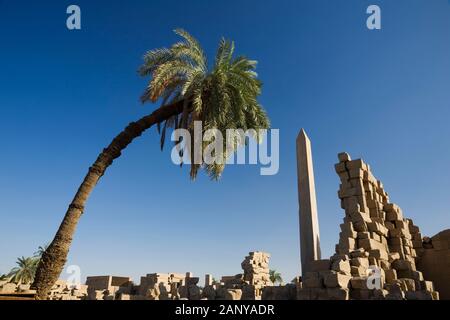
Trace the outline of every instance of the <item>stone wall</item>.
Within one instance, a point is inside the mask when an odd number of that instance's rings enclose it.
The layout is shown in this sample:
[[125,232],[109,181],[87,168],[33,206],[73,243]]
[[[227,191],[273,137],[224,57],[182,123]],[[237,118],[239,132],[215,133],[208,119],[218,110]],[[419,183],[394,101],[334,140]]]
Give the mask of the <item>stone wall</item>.
[[424,247],[418,260],[417,265],[418,269],[421,270],[426,278],[432,280],[435,285],[436,289],[439,293],[441,299],[450,300],[450,229],[448,229],[439,233],[431,238],[424,238]]
[[400,207],[390,202],[382,183],[373,176],[369,166],[360,159],[352,161],[348,154],[344,153],[338,155],[339,163],[334,167],[341,180],[338,196],[341,200],[341,207],[346,211],[335,253],[330,259],[315,261],[310,264],[310,271],[303,275],[301,288],[298,292],[298,299],[438,299],[439,295],[435,290],[432,282],[424,280],[423,273],[417,270],[416,263],[418,256],[416,249],[422,251],[422,240],[420,231],[410,218],[406,220]]

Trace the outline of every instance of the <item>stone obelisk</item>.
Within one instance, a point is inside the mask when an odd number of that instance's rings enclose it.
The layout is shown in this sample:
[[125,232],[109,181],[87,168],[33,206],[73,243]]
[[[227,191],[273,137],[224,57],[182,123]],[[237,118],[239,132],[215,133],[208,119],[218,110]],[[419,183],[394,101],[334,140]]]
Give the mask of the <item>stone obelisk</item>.
[[310,140],[302,128],[296,140],[297,150],[297,161],[298,183],[300,232],[301,263],[303,276],[308,270],[308,264],[312,261],[321,259],[317,205],[315,187],[313,166],[311,144]]

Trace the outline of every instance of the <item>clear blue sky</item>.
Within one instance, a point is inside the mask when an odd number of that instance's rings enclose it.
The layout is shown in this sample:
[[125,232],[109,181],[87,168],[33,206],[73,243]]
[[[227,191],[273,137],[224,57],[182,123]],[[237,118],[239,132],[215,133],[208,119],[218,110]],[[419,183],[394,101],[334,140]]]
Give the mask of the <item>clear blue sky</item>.
[[[199,39],[209,55],[213,54],[221,35],[236,40],[237,51],[259,61],[258,72],[265,85],[261,100],[271,118],[273,127],[280,129],[280,170],[278,175],[261,177],[257,166],[230,166],[218,184],[203,175],[194,183],[189,180],[187,168],[181,170],[170,162],[170,149],[159,152],[159,137],[153,128],[129,147],[103,178],[93,193],[78,228],[68,262],[79,265],[84,276],[107,274],[138,276],[153,272],[193,272],[198,275],[210,273],[217,277],[241,272],[240,263],[249,251],[262,250],[272,253],[271,267],[278,269],[287,281],[300,273],[297,194],[295,156],[295,138],[301,126],[306,129],[313,143],[323,254],[327,256],[333,254],[343,216],[337,196],[339,180],[334,171],[337,153],[344,150],[369,162],[376,176],[382,180],[391,197],[421,228],[424,235],[431,235],[450,227],[450,3],[446,0],[236,1],[126,1],[32,1],[0,0],[0,273],[9,271],[18,256],[32,254],[38,246],[51,240],[79,184],[96,156],[127,123],[151,112],[157,106],[140,104],[138,99],[147,81],[135,73],[146,50],[171,44],[177,40],[171,29],[182,26]],[[65,26],[67,5],[75,3],[82,9],[82,31],[68,31]],[[376,3],[382,8],[382,31],[369,31],[366,27],[366,7]]]

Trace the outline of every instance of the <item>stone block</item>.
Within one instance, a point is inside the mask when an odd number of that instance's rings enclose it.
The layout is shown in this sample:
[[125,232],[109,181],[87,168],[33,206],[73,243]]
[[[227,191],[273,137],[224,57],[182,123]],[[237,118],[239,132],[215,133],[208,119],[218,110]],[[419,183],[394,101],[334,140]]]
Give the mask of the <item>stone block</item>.
[[398,271],[399,270],[415,270],[415,266],[411,261],[403,260],[399,259],[392,262],[392,267]]
[[401,278],[400,281],[403,282],[405,287],[406,287],[406,291],[416,291],[415,281],[413,279],[405,278]]
[[373,257],[379,260],[383,260],[387,261],[388,259],[388,255],[386,250],[374,249],[369,251],[369,257]]
[[357,234],[353,227],[353,225],[351,222],[347,222],[340,225],[341,230],[340,237],[345,238],[356,238]]
[[352,266],[351,269],[351,275],[355,277],[362,277],[366,275],[367,268],[366,268],[362,266],[356,267],[357,266]]
[[440,296],[439,292],[435,291],[433,291],[432,294],[432,300],[440,300]]
[[395,269],[387,269],[389,270],[385,270],[385,277],[386,281],[388,284],[392,284],[396,282],[397,278],[397,273]]
[[409,292],[405,292],[405,299],[408,300],[432,300],[432,295],[430,295],[429,294],[428,299],[424,293],[419,291],[412,292],[414,291],[407,291]]
[[360,248],[351,252],[350,253],[350,257],[353,258],[365,258],[369,256],[369,253],[364,250],[363,248]]
[[369,256],[368,258],[369,262],[369,265],[372,266],[378,267],[379,266],[378,259],[372,256],[373,257]]
[[308,270],[312,272],[324,271],[325,270],[330,270],[331,265],[331,261],[328,259],[324,259],[320,260],[317,260],[309,262],[308,266]]
[[364,178],[364,170],[357,168],[353,168],[348,170],[350,178],[351,179],[355,178],[362,179]]
[[385,247],[379,242],[372,239],[359,239],[358,242],[358,247],[363,248],[367,251],[374,250],[385,250]]
[[207,285],[209,286],[205,286],[202,292],[202,297],[207,299],[208,300],[215,300],[216,298],[216,292],[215,288],[211,285]]
[[414,279],[416,281],[424,281],[423,273],[420,271],[411,271],[411,273],[410,278]]
[[367,258],[357,257],[356,258],[352,258],[350,261],[351,266],[360,267],[368,268],[369,267],[369,263]]
[[401,259],[400,258],[400,254],[397,252],[392,252],[387,256],[389,256],[388,261],[392,263],[393,261]]
[[360,300],[369,300],[371,299],[373,294],[373,290],[363,289],[355,289],[351,291],[351,299]]
[[358,221],[353,223],[354,229],[357,232],[367,232],[368,230],[366,223],[363,221]]
[[433,292],[434,290],[434,286],[432,282],[430,281],[420,281],[420,286],[422,291],[424,291]]
[[349,161],[346,164],[347,169],[349,170],[356,169],[362,169],[363,171],[367,171],[368,169],[367,164],[361,159],[357,159]]
[[[403,215],[401,209],[398,208],[398,212],[397,210],[388,211],[387,212],[385,208],[386,214],[386,220],[391,221],[401,220],[403,219]],[[386,209],[386,206],[385,207]]]
[[380,266],[383,270],[386,270],[391,269],[391,265],[390,262],[389,262],[385,260],[379,260]]
[[335,164],[335,170],[337,174],[344,173],[347,171],[346,166],[344,162],[339,162],[341,163]]
[[302,278],[302,284],[304,288],[319,288],[323,287],[323,282],[318,272],[306,272],[306,273]]
[[341,252],[344,251],[351,251],[355,249],[356,243],[355,239],[351,238],[340,238],[339,243],[339,248]]
[[351,274],[351,270],[350,261],[348,260],[339,260],[333,262],[332,265],[331,269],[342,274],[350,275]]
[[389,230],[395,229],[396,228],[394,224],[393,223],[389,221],[385,221],[384,223],[385,227]]
[[369,214],[361,211],[352,211],[347,213],[350,219],[354,224],[364,222],[370,222],[372,221]]
[[388,234],[388,229],[380,223],[376,222],[370,222],[366,224],[368,225],[367,226],[369,230],[369,231],[374,232],[381,236],[387,236]]
[[379,234],[372,232],[370,232],[370,238],[376,241],[381,243],[382,239],[381,241],[381,236]]
[[354,289],[368,289],[368,281],[366,277],[355,277],[350,280],[351,287]]
[[349,291],[348,289],[334,288],[328,288],[327,291],[328,299],[331,300],[349,300]]
[[339,153],[338,156],[339,162],[344,162],[351,161],[351,158],[349,154],[345,152],[341,152],[343,153]]
[[419,248],[423,248],[422,241],[423,240],[412,240],[412,244],[414,249]]
[[4,283],[0,289],[0,293],[13,293],[17,291],[18,285],[13,283]]
[[297,300],[311,300],[311,289],[307,288],[301,288],[297,290]]
[[370,237],[370,233],[368,232],[358,232],[357,235],[357,239],[369,239]]
[[351,276],[335,272],[331,272],[325,276],[324,279],[324,283],[327,288],[347,288],[350,280]]

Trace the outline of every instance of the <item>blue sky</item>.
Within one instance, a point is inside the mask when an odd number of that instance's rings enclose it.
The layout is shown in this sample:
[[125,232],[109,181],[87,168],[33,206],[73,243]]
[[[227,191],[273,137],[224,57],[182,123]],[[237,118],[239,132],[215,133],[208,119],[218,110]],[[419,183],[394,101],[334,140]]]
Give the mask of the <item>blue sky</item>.
[[[201,175],[196,182],[189,181],[187,168],[181,169],[170,162],[170,149],[159,152],[159,138],[154,127],[132,144],[101,180],[90,199],[77,231],[69,257],[69,264],[80,265],[82,276],[108,274],[138,276],[154,272],[193,272],[198,275],[210,273],[217,277],[241,272],[240,263],[249,251],[262,250],[272,253],[271,267],[280,271],[287,281],[300,274],[295,139],[300,127],[306,129],[313,142],[322,249],[324,256],[333,254],[343,216],[337,196],[339,180],[334,171],[337,152],[347,151],[355,158],[362,157],[370,164],[375,175],[382,180],[393,201],[420,226],[424,235],[431,235],[450,227],[450,147],[450,6],[447,0],[419,0],[375,1],[351,0],[329,1],[128,1],[126,6],[120,1],[22,1],[0,0],[0,142],[0,273],[9,271],[18,256],[32,254],[38,246],[51,240],[79,184],[96,156],[127,123],[151,112],[157,105],[141,105],[138,99],[147,82],[135,73],[146,50],[172,44],[177,39],[172,30],[177,27],[185,28],[199,39],[210,57],[222,35],[235,40],[237,51],[259,61],[258,71],[264,85],[261,103],[266,107],[274,128],[280,128],[280,172],[274,176],[260,176],[258,166],[229,166],[218,184]],[[78,4],[82,11],[82,31],[70,31],[65,28],[66,9],[69,4]],[[366,27],[366,7],[377,3],[382,9],[382,31],[369,31]]]

